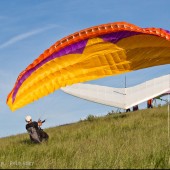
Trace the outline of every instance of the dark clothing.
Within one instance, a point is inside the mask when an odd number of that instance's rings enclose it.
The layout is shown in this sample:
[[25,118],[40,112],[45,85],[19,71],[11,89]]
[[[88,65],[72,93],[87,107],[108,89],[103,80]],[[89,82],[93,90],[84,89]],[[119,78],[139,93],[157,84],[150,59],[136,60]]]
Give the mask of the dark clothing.
[[26,126],[26,128],[28,132],[30,135],[31,142],[32,141],[36,143],[41,143],[43,139],[48,140],[49,137],[47,133],[42,130],[44,129],[41,129],[38,125],[38,123],[34,121],[35,122],[28,123]]
[[37,131],[38,129],[38,123],[34,121],[35,122],[28,123],[26,126],[26,130],[28,131],[30,127],[34,127]]
[[133,111],[137,111],[139,109],[138,106],[139,105],[135,105],[134,107],[133,105]]
[[49,137],[47,133],[42,130],[44,129],[41,129],[40,126],[38,132],[40,136],[40,140],[42,141],[43,139],[48,140]]
[[131,111],[129,107],[127,110],[126,108],[126,112],[130,112]]

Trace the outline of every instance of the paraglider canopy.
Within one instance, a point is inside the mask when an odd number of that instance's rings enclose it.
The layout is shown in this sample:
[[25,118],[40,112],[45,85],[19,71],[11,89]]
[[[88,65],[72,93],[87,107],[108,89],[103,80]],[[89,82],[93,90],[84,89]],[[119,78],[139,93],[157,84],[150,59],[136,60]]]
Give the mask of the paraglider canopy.
[[67,85],[98,79],[104,77],[123,73],[136,70],[170,63],[170,32],[160,28],[142,28],[126,22],[114,22],[116,23],[111,23],[100,25],[85,29],[70,35],[58,41],[36,59],[23,71],[22,71],[18,77],[14,87],[7,98],[7,103],[13,111],[53,92],[58,89]]

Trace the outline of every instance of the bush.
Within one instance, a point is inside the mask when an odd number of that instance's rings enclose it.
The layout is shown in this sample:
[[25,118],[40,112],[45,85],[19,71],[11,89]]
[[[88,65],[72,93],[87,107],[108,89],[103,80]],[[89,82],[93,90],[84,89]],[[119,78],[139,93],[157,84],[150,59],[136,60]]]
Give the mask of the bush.
[[113,110],[110,112],[109,111],[107,115],[111,115],[115,113]]
[[85,120],[90,121],[94,121],[95,120],[95,116],[93,115],[88,115],[87,119]]

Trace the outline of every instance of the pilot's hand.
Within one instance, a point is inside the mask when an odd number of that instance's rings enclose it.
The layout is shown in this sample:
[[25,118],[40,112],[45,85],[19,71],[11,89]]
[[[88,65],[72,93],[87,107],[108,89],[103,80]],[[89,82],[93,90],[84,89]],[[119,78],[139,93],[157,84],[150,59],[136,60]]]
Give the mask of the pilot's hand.
[[40,121],[38,121],[38,126],[42,126],[42,122]]

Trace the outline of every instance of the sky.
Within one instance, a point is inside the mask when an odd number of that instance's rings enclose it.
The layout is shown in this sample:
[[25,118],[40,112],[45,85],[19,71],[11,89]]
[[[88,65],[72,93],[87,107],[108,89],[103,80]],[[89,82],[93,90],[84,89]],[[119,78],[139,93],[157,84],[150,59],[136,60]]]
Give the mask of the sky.
[[[59,90],[24,107],[14,112],[10,110],[6,103],[7,95],[9,94],[13,87],[19,74],[42,53],[57,41],[64,37],[77,31],[97,25],[121,21],[125,21],[141,27],[155,27],[170,30],[170,12],[169,8],[170,4],[170,0],[85,0],[4,0],[0,0],[0,84],[0,137],[5,137],[22,133],[26,133],[25,124],[25,115],[31,115],[33,120],[38,120],[38,118],[47,119],[42,128],[53,127],[82,120],[88,117],[88,115],[100,116],[105,115],[112,110],[116,110],[118,108],[115,108],[83,100],[64,93],[63,91]],[[170,65],[165,65],[141,70],[129,73],[126,74],[126,88],[160,76],[166,75],[170,73]],[[104,85],[114,87],[124,87],[125,83],[125,75],[119,75],[87,82],[93,84]],[[145,107],[144,103],[141,108]]]

